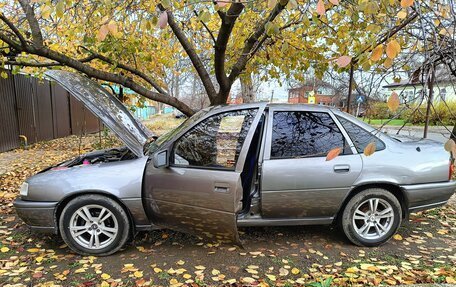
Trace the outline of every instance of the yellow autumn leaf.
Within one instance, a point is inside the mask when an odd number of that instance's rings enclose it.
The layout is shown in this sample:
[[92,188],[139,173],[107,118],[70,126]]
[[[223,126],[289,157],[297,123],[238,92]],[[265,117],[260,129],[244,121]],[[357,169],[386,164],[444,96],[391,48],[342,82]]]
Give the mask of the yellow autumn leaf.
[[339,156],[342,151],[343,150],[339,147],[335,148],[329,151],[326,157],[326,161],[330,161]]
[[256,280],[250,277],[243,277],[242,279],[241,277],[241,282],[244,283],[250,284],[255,282]]
[[402,236],[399,234],[395,234],[393,237],[393,239],[400,241],[403,240]]
[[407,12],[403,10],[402,10],[398,12],[397,15],[398,19],[405,19],[407,16]]
[[27,249],[27,252],[31,253],[35,253],[40,251],[40,249],[36,248],[29,248],[31,249]]
[[198,265],[194,267],[199,270],[203,270],[207,268],[206,267],[201,265]]
[[102,279],[106,280],[111,278],[112,277],[108,274],[107,273],[103,273],[101,276]]
[[178,282],[178,280],[174,278],[173,278],[168,282],[172,285],[179,283]]
[[266,274],[267,278],[272,281],[276,281],[276,276],[271,274]]
[[296,268],[292,268],[291,273],[295,275],[299,274],[300,272],[300,270]]
[[211,273],[213,274],[211,275],[216,275],[220,274],[220,271],[216,269],[213,269]]
[[36,258],[35,257],[35,261],[38,263],[42,262],[43,259],[45,259],[41,256],[40,256]]
[[81,268],[77,269],[73,272],[76,273],[82,273],[86,272],[86,269],[84,268]]
[[185,279],[189,279],[193,277],[189,274],[187,273],[185,274],[183,274],[183,278]]
[[414,2],[414,0],[401,0],[401,7],[406,8],[412,6]]
[[102,281],[102,284],[101,282],[100,287],[110,287],[110,284],[106,281]]
[[143,272],[141,271],[135,271],[133,275],[137,278],[142,278],[143,276]]
[[383,53],[383,44],[381,44],[379,45],[373,49],[371,56],[371,60],[375,62],[379,60],[382,57]]
[[386,58],[383,64],[384,67],[388,69],[389,68],[393,65],[393,60],[389,58]]
[[396,40],[392,40],[387,44],[386,49],[386,53],[388,57],[388,58],[392,59],[396,58],[399,53],[400,53],[401,49],[400,45]]
[[392,92],[392,93],[388,99],[387,104],[388,107],[390,111],[394,112],[398,109],[400,104],[400,100],[398,94],[396,92]]
[[279,269],[279,275],[282,276],[287,276],[289,274],[289,270],[286,269],[282,267]]
[[163,269],[156,267],[153,269],[155,273],[159,273],[163,271],[161,270]]
[[180,260],[175,263],[178,265],[184,265],[185,263],[185,261],[181,260]]
[[10,249],[8,247],[4,246],[5,247],[1,247],[0,251],[3,253],[5,253],[9,251]]
[[375,153],[376,149],[376,143],[374,142],[369,143],[365,148],[364,151],[364,155],[366,156],[370,156]]

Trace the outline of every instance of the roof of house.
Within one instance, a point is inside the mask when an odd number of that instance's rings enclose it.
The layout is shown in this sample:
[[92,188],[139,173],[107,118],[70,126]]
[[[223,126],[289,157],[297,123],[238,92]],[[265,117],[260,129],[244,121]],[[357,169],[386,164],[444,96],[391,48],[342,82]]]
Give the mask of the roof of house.
[[[393,88],[402,87],[419,86],[423,86],[423,82],[419,77],[415,77],[413,76],[407,80],[403,80],[399,82],[393,83],[386,85],[383,86],[383,88]],[[435,83],[456,83],[456,77],[450,73],[450,72],[445,69],[437,69],[435,73]]]

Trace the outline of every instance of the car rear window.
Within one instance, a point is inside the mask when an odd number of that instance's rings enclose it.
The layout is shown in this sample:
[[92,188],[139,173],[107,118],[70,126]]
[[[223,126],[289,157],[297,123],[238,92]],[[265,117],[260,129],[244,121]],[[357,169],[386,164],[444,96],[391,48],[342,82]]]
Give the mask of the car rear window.
[[309,157],[325,157],[330,150],[339,147],[343,149],[341,154],[352,154],[351,150],[346,142],[346,140],[334,121],[328,113],[320,112],[292,111],[281,111],[279,112],[274,112],[273,119],[271,153],[271,158],[275,159],[282,158]]
[[336,116],[348,134],[356,148],[359,153],[362,153],[368,144],[375,141],[376,147],[376,151],[379,151],[385,149],[385,144],[379,139],[376,136],[357,125],[341,116]]

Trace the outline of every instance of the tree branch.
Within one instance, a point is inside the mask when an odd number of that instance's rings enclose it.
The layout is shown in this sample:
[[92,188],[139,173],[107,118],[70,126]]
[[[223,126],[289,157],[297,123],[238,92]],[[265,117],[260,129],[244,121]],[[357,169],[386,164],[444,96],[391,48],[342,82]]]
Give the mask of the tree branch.
[[227,76],[225,71],[226,53],[227,45],[236,21],[240,14],[244,8],[244,5],[241,3],[233,3],[230,7],[227,12],[223,14],[221,27],[220,28],[215,45],[214,65],[215,73],[218,82],[220,86],[220,90],[226,92],[230,90],[232,83]]
[[168,14],[168,23],[172,30],[174,34],[177,38],[182,46],[189,57],[200,78],[202,82],[206,92],[211,100],[211,101],[218,97],[214,86],[207,71],[193,46],[187,38],[182,30],[175,21],[174,17],[172,12],[165,10],[163,6],[160,3],[158,6],[159,10]]
[[44,43],[43,38],[39,24],[37,18],[36,18],[34,10],[30,4],[30,0],[18,0],[26,16],[27,21],[30,27],[33,41],[36,46],[36,47],[40,48],[44,46]]
[[25,47],[27,44],[26,40],[14,24],[5,17],[3,13],[0,13],[0,18],[13,32],[18,38],[21,44],[21,45]]
[[364,49],[355,57],[352,61],[353,64],[357,62],[358,61],[360,56],[366,52],[369,52],[379,45],[384,43],[390,38],[396,34],[400,31],[406,26],[412,22],[418,17],[418,13],[414,12],[411,14],[403,21],[398,25],[394,27],[387,32],[378,39],[375,44]]
[[[200,20],[201,23],[207,31],[215,44],[216,41],[215,38],[212,32],[209,28],[204,22],[205,21]],[[193,10],[193,11],[197,18],[198,16],[199,18],[198,12],[195,10]]]
[[[118,74],[111,73],[94,68],[85,63],[67,56],[59,52],[52,50],[45,46],[37,47],[32,44],[22,48],[21,44],[9,38],[0,32],[0,39],[19,52],[23,52],[56,61],[50,64],[58,63],[62,66],[66,66],[72,68],[93,78],[119,84],[134,91],[143,96],[152,100],[161,102],[168,104],[177,108],[185,114],[189,116],[195,112],[190,107],[177,99],[168,95],[150,91],[136,82],[132,79]],[[90,59],[92,57],[88,57],[83,59],[84,60]]]
[[116,65],[117,67],[127,71],[141,78],[151,85],[158,92],[165,95],[169,94],[161,87],[150,77],[144,73],[134,68],[124,64],[116,62],[113,60],[107,57],[92,51],[90,49],[81,46],[81,48],[90,53],[93,58],[95,58],[112,65]]
[[[269,22],[273,21],[284,9],[287,4],[288,4],[288,0],[280,0],[276,5],[270,13],[268,17],[257,26],[255,32],[247,39],[244,47],[241,54],[236,63],[235,63],[229,76],[229,79],[232,83],[244,69],[248,61],[253,55],[253,51],[257,52],[258,48],[255,49],[255,45],[259,43],[259,39],[265,32],[265,25]],[[264,42],[262,40],[261,44]]]

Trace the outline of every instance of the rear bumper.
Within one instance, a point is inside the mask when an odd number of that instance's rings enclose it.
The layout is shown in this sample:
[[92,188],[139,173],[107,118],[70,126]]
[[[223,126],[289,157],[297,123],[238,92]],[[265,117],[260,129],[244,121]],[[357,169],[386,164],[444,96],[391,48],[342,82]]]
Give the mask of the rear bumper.
[[447,181],[449,182],[434,183],[411,185],[406,185],[400,186],[404,191],[408,205],[408,212],[415,212],[419,211],[434,208],[446,204],[449,199],[456,191],[456,181]]
[[27,201],[17,198],[13,203],[17,214],[32,230],[49,233],[57,233],[57,228],[55,218],[55,209],[57,205],[57,202],[47,202]]

